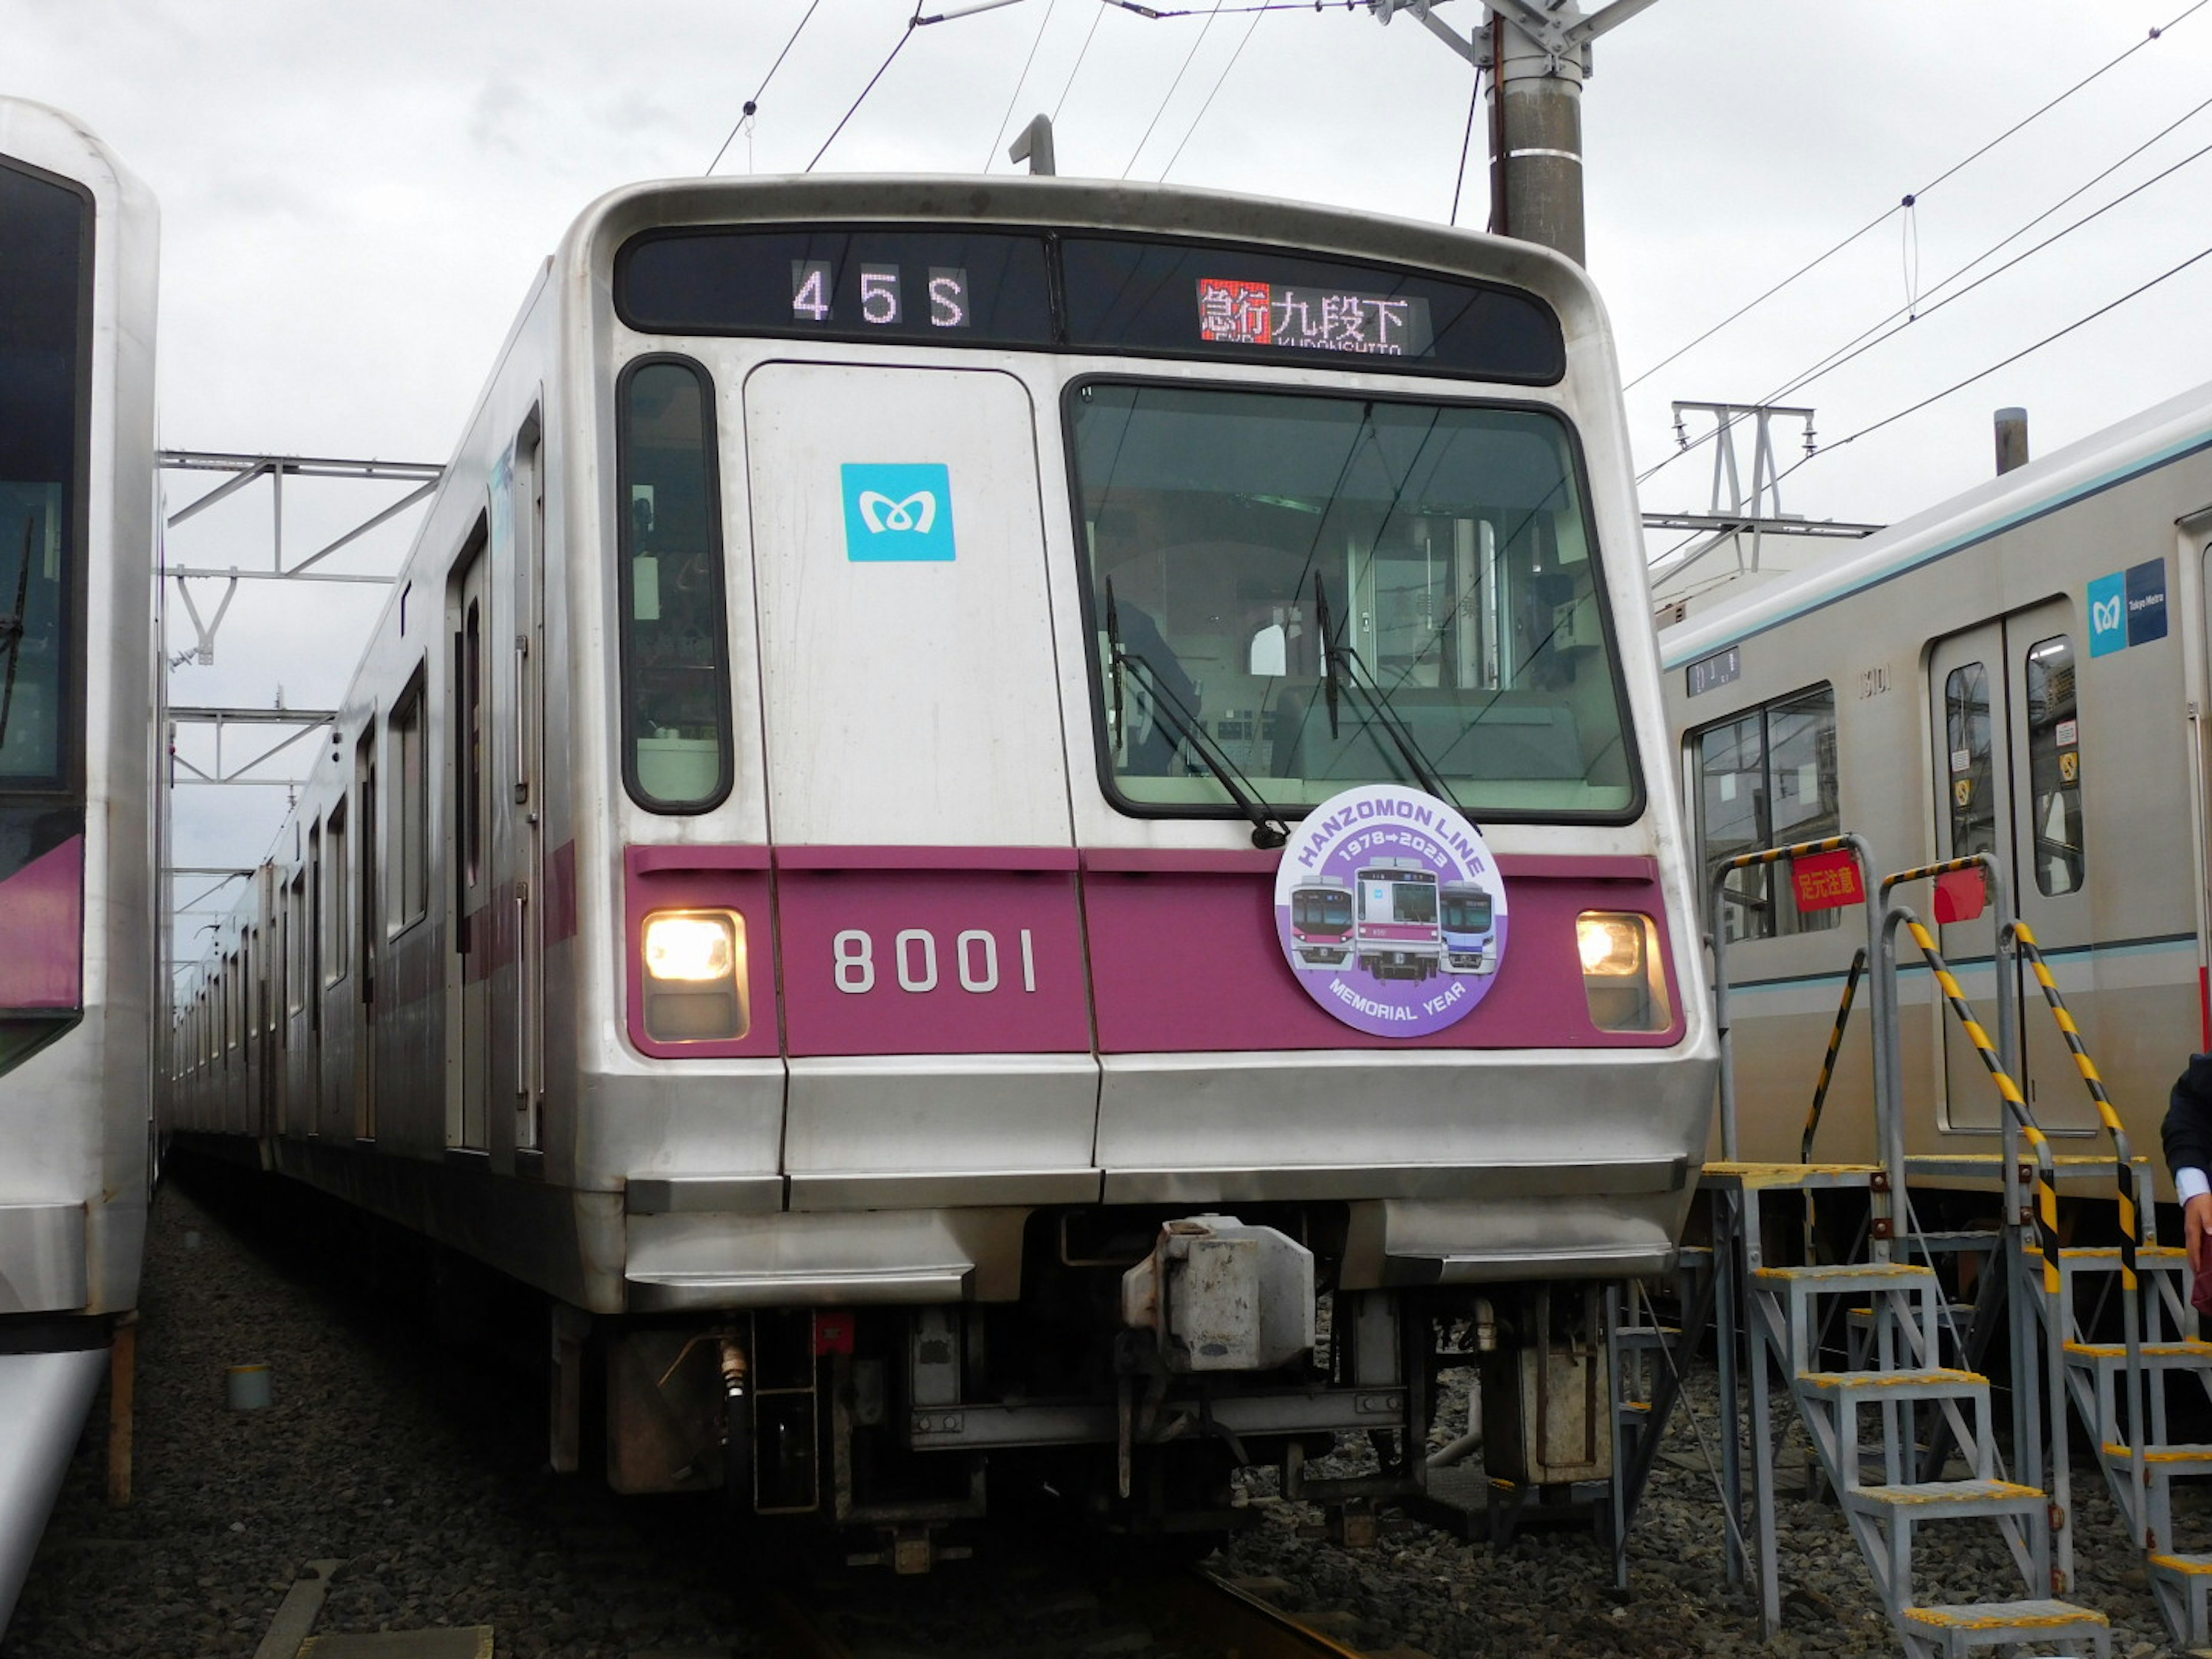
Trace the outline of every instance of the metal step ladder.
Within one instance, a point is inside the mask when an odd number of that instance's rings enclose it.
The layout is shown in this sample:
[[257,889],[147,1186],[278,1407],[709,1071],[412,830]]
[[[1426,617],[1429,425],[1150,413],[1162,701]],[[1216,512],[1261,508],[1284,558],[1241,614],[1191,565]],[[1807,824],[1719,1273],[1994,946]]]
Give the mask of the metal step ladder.
[[[2110,1656],[2106,1615],[2058,1598],[2070,1577],[2070,1545],[2053,1532],[2066,1504],[2064,1404],[2051,1398],[2047,1419],[2035,1408],[2039,1379],[2056,1369],[2057,1269],[2031,1285],[2014,1160],[2022,1139],[2040,1163],[2036,1240],[2057,1249],[2051,1148],[1923,927],[1889,896],[1896,884],[1982,866],[2003,916],[2002,872],[1987,855],[1891,876],[1866,908],[1878,1161],[1858,1168],[1869,1198],[1864,1261],[1772,1267],[1765,1261],[1760,1196],[1790,1189],[1808,1201],[1817,1184],[1840,1185],[1843,1166],[1708,1165],[1718,1254],[1741,1264],[1762,1636],[1780,1626],[1772,1380],[1778,1372],[1865,1559],[1877,1592],[1910,1659],[1960,1659],[1978,1650],[2035,1646]],[[1974,1345],[1950,1331],[1956,1320],[1925,1244],[1915,1250],[1907,1200],[1895,943],[1899,926],[1909,927],[2005,1103],[2006,1225],[1999,1252],[2010,1287],[2009,1345],[2015,1367],[2016,1480],[2000,1462],[1987,1376],[1950,1363]],[[2020,1578],[1989,1599],[1956,1604],[1920,1601],[1912,1561],[1919,1528],[1963,1522],[1996,1526]],[[1744,855],[1714,872],[1711,914],[1720,915],[1729,877],[1751,865],[1846,853],[1856,867],[1861,900],[1872,898],[1874,863],[1863,841],[1841,836]],[[1723,930],[1713,939],[1717,1013],[1723,1049],[1721,1099],[1723,1149],[1732,1160],[1737,1148]],[[1854,963],[1803,1141],[1808,1154],[1859,974]],[[1723,1409],[1734,1414],[1732,1301],[1716,1323]],[[1832,1364],[1826,1334],[1866,1306],[1860,1338]],[[1936,1457],[1954,1449],[1963,1479],[1923,1467],[1923,1428]],[[2000,1037],[2008,1053],[2017,1024],[2009,1004],[2001,1011]],[[2035,1342],[2037,1304],[2045,1305],[2044,1341]],[[2047,1450],[2054,1486],[2047,1491],[2039,1477]],[[1732,1421],[1723,1443],[1733,1453],[1739,1431]]]
[[2146,1387],[2130,1388],[2130,1342],[2094,1340],[2094,1310],[2086,1317],[2081,1304],[2088,1285],[2098,1287],[2100,1305],[2131,1293],[2123,1251],[2117,1248],[2061,1249],[2058,1254],[2065,1386],[2075,1413],[2093,1435],[2108,1486],[2142,1559],[2149,1586],[2172,1642],[2187,1652],[2212,1653],[2212,1550],[2182,1548],[2174,1522],[2173,1487],[2179,1480],[2212,1476],[2212,1444],[2173,1442],[2168,1432],[2167,1377],[2185,1376],[2197,1383],[2212,1401],[2212,1345],[2196,1336],[2197,1319],[2188,1302],[2189,1270],[2185,1251],[2178,1249],[2138,1245],[2134,1266],[2141,1295],[2136,1358]]

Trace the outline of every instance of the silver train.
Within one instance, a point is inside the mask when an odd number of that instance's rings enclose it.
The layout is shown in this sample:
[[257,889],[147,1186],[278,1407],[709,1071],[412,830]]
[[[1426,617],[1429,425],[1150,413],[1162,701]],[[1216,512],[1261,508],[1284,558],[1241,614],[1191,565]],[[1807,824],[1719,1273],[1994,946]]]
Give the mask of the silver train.
[[153,199],[106,147],[70,118],[33,102],[0,100],[0,1115],[7,1141],[0,1164],[0,1627],[5,1626],[85,1416],[109,1364],[116,1322],[136,1304],[147,1207],[155,1036],[156,926],[149,848],[155,755],[147,710],[156,706],[154,362],[158,223]]
[[[574,1468],[599,1395],[611,1481],[626,1492],[721,1487],[737,1507],[886,1530],[900,1566],[926,1565],[936,1524],[981,1511],[988,1472],[1041,1471],[1133,1529],[1216,1526],[1238,1460],[1285,1467],[1341,1431],[1371,1431],[1383,1472],[1323,1502],[1415,1487],[1440,1328],[1483,1298],[1513,1345],[1589,1358],[1588,1297],[1552,1287],[1654,1271],[1671,1261],[1711,1115],[1715,1043],[1698,973],[1692,875],[1671,792],[1627,449],[1607,325],[1580,271],[1532,246],[1270,201],[1059,180],[791,179],[644,185],[604,198],[574,226],[522,309],[299,806],[178,1025],[167,1123],[185,1148],[235,1153],[480,1261],[550,1303],[554,1463]],[[1335,874],[1413,846],[1488,933],[1480,970],[1441,974],[1437,880],[1376,884],[1372,973],[1293,927],[1290,857]]]
[[[1737,850],[1854,831],[1892,872],[1978,853],[1994,854],[2139,1150],[2154,1152],[2169,1087],[2192,1050],[2212,1047],[2207,963],[2206,545],[2212,541],[2212,387],[2204,387],[1990,481],[1816,565],[1745,592],[1662,634],[1669,711],[1700,857],[1709,870]],[[1732,877],[1720,919],[1726,929],[1744,1157],[1794,1161],[1858,927],[1850,910],[1800,910],[1785,875],[1762,870]],[[1995,1151],[1997,1098],[1973,1049],[1943,1010],[1925,970],[1902,975],[1909,1154],[1929,1158]],[[2027,1089],[2038,1119],[2066,1153],[2094,1154],[2107,1144],[2063,1040],[2032,976],[2024,981]],[[1864,1029],[1848,1039],[1814,1155],[1835,1160],[1869,1157],[1874,1143]],[[1941,927],[1940,945],[1984,1022],[1995,1018],[1992,916]],[[1929,919],[1933,896],[1924,884],[1897,895]]]

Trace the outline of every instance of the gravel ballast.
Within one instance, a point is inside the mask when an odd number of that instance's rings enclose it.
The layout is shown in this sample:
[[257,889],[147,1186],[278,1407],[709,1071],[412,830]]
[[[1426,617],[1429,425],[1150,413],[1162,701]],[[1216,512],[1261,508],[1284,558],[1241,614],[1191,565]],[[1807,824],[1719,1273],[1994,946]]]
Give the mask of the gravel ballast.
[[[590,1480],[545,1473],[542,1403],[519,1373],[456,1349],[320,1271],[280,1265],[173,1184],[154,1206],[139,1334],[134,1503],[118,1510],[105,1504],[105,1398],[78,1449],[0,1659],[122,1655],[191,1659],[253,1655],[288,1589],[319,1559],[338,1561],[317,1635],[489,1625],[500,1659],[747,1659],[767,1651],[757,1600],[712,1506],[614,1499]],[[1528,1530],[1502,1550],[1409,1521],[1389,1520],[1376,1547],[1352,1551],[1314,1534],[1322,1516],[1254,1484],[1255,1523],[1213,1564],[1293,1612],[1319,1612],[1340,1638],[1369,1651],[1462,1655],[1894,1655],[1899,1651],[1840,1512],[1825,1501],[1788,1497],[1781,1510],[1784,1630],[1762,1644],[1750,1595],[1724,1587],[1723,1511],[1699,1447],[1713,1445],[1713,1395],[1705,1374],[1677,1417],[1631,1544],[1631,1591],[1616,1596],[1608,1556],[1586,1530]],[[1127,1620],[1040,1577],[1034,1553],[985,1536],[973,1560],[945,1563],[926,1585],[865,1572],[849,1592],[817,1581],[805,1596],[867,1603],[866,1652],[881,1658],[946,1652],[1158,1653]],[[2094,1469],[2075,1473],[2078,1601],[2112,1617],[2115,1656],[2166,1654],[2149,1595]],[[2017,1581],[1994,1527],[1925,1528],[1918,1558],[1926,1579],[1956,1601],[2009,1595]],[[226,1370],[249,1363],[270,1365],[272,1405],[259,1412],[226,1407]],[[1086,1607],[1072,1624],[1009,1629],[1007,1610],[1026,1604]],[[976,1609],[972,1640],[963,1642],[958,1608]]]

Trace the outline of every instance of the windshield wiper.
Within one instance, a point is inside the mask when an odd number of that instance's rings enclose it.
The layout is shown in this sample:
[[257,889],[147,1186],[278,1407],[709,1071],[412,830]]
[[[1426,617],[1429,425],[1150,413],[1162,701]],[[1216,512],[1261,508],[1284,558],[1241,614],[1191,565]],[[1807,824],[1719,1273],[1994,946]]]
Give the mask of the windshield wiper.
[[13,612],[0,616],[0,647],[7,650],[9,658],[4,685],[0,687],[0,746],[4,746],[24,637],[27,631],[26,608],[36,518],[27,514]]
[[1146,689],[1156,716],[1166,717],[1180,738],[1188,741],[1192,752],[1221,786],[1252,825],[1251,843],[1260,849],[1279,848],[1285,844],[1291,832],[1280,810],[1263,799],[1247,777],[1217,747],[1193,712],[1170,690],[1155,667],[1145,657],[1121,646],[1109,628],[1109,658],[1114,678],[1117,732],[1121,705],[1120,678],[1125,664],[1133,664],[1145,671]]
[[1340,672],[1345,686],[1363,696],[1371,716],[1363,720],[1363,726],[1379,726],[1389,736],[1415,781],[1428,793],[1460,810],[1458,802],[1404,721],[1370,673],[1364,685],[1359,676],[1366,672],[1355,650],[1336,640],[1331,627],[1325,586],[1318,571],[1314,579],[1317,623],[1322,639],[1322,675],[1332,739],[1339,736]]

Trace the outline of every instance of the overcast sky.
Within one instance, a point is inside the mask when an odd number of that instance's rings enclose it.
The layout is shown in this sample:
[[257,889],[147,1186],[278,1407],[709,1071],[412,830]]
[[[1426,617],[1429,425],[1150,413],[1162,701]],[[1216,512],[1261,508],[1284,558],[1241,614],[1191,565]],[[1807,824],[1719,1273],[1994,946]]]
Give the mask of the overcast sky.
[[[0,0],[0,90],[64,107],[102,133],[163,204],[162,440],[168,446],[440,460],[447,453],[535,267],[589,199],[618,184],[702,172],[805,9],[804,0]],[[1799,266],[1917,192],[1917,204],[1631,390],[1628,407],[1640,465],[1667,459],[1674,398],[1755,401],[1917,298],[1924,314],[1899,336],[1785,400],[1815,406],[1822,441],[1839,441],[2083,318],[2212,245],[2212,155],[2193,163],[1940,312],[1941,280],[2087,184],[2088,191],[1978,270],[1985,270],[2212,141],[2212,9],[2188,15],[2193,0],[1664,0],[1601,39],[1584,103],[1589,260],[1612,312],[1626,374],[1640,375]],[[1029,0],[917,31],[820,164],[837,170],[1006,171],[1001,120],[1055,109],[1061,172],[1219,186],[1440,221],[1450,211],[1471,85],[1468,68],[1414,22],[1342,8],[1149,20],[1090,0]],[[1967,487],[1990,471],[1990,410],[2024,404],[2039,454],[2212,378],[2212,258],[1925,411],[1820,457],[1784,484],[1785,508],[1820,517],[1888,521]],[[904,31],[912,0],[823,0],[718,172],[803,168]],[[180,702],[264,702],[279,678],[295,705],[335,697],[337,660],[289,616],[272,640],[268,602],[240,602],[236,650],[176,678]],[[1647,509],[1702,506],[1711,478],[1704,451],[1660,472],[1645,489]],[[1942,177],[1975,150],[2164,24],[2169,32],[1973,164]],[[1480,226],[1488,209],[1480,123],[1459,216]],[[1446,0],[1438,12],[1464,30],[1480,16],[1472,0]],[[2091,179],[2175,122],[2175,130],[2101,184]]]

